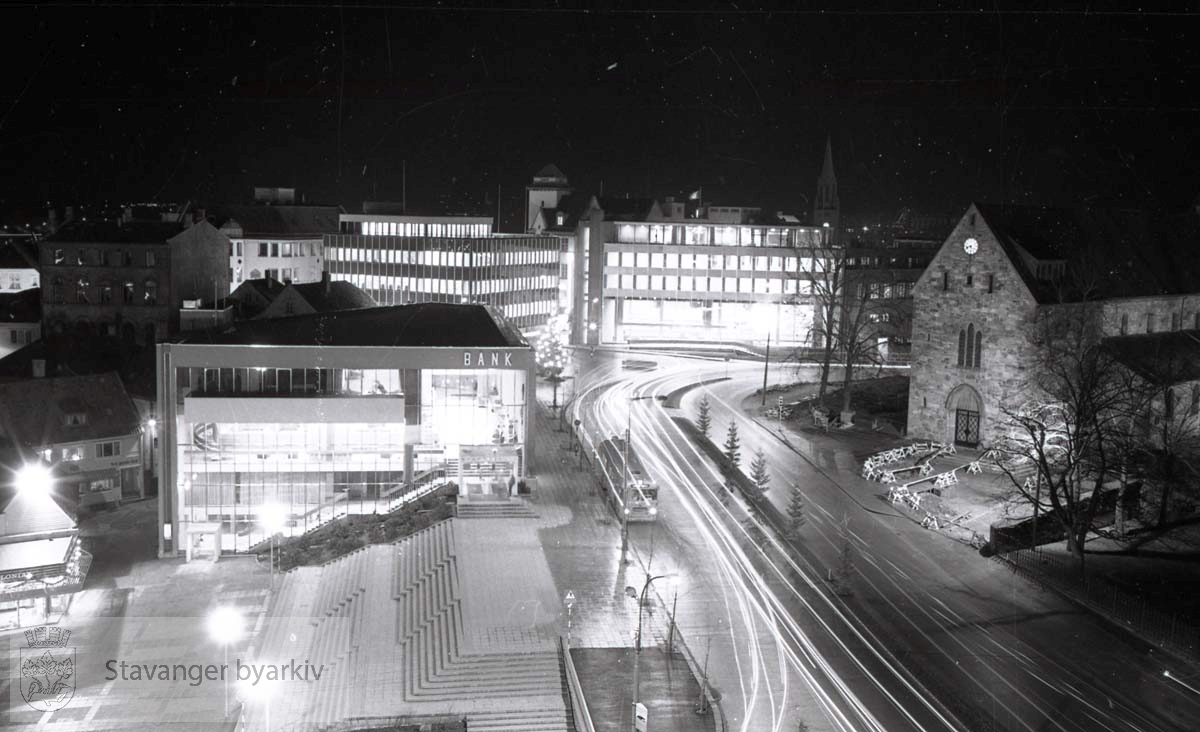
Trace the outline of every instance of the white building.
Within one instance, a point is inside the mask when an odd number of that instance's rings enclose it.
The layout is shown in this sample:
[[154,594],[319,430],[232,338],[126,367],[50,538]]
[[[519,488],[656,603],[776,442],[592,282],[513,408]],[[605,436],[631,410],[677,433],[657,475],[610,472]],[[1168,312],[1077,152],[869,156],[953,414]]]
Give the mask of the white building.
[[304,283],[320,281],[324,266],[323,235],[337,231],[339,208],[327,206],[282,205],[256,205],[252,206],[227,206],[219,209],[217,219],[221,231],[229,238],[231,243],[229,271],[231,292],[246,280],[269,278],[284,282]]

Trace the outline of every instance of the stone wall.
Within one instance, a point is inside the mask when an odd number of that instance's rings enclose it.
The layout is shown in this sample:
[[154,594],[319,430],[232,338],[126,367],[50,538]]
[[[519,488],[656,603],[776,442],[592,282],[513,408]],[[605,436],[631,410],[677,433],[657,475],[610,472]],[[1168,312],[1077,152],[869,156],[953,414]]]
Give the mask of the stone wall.
[[[980,443],[983,448],[993,444],[1003,417],[999,407],[1008,401],[1019,399],[1025,385],[1025,368],[1031,348],[1027,335],[1036,310],[1036,302],[990,230],[972,206],[960,221],[914,287],[912,354],[907,433],[914,438],[941,441],[953,441],[954,411],[947,405],[953,391],[964,384],[977,392],[981,401]],[[957,366],[959,332],[972,325],[982,333],[982,354],[980,368]],[[980,248],[970,257],[962,247],[968,237],[976,239]]]

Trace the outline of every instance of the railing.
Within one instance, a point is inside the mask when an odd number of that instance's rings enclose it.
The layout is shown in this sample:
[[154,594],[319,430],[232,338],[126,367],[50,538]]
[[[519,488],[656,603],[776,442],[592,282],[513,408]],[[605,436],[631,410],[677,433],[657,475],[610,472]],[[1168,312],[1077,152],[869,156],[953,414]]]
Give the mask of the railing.
[[594,727],[574,664],[570,654],[570,647],[566,639],[560,636],[559,647],[565,669],[571,709],[570,710],[577,732],[596,732]]
[[1160,611],[1141,598],[1130,594],[1100,575],[1086,571],[1086,563],[1082,571],[1076,558],[1045,551],[1040,548],[1028,548],[996,555],[997,559],[1007,564],[1011,569],[1034,582],[1057,591],[1094,612],[1128,629],[1136,635],[1159,647],[1200,662],[1200,630],[1187,616]]

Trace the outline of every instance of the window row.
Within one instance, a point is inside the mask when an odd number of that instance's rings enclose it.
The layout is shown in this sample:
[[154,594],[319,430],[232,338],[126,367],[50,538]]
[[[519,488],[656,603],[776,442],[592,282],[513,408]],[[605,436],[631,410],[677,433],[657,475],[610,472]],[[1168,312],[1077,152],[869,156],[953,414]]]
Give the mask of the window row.
[[159,290],[157,281],[151,278],[143,280],[140,293],[134,281],[128,280],[118,285],[103,280],[94,287],[86,276],[75,278],[69,285],[63,277],[56,277],[52,282],[48,302],[55,304],[68,304],[66,299],[68,289],[74,295],[69,304],[90,304],[159,305]]
[[858,294],[860,300],[885,300],[911,297],[913,282],[906,282],[884,283],[877,282],[875,283],[859,283]]
[[[116,457],[121,455],[121,441],[107,441],[109,442],[96,443],[93,447],[94,458]],[[61,448],[59,454],[62,462],[77,462],[83,459],[85,451],[84,446],[76,445]],[[48,449],[43,452],[43,457],[51,461],[55,458],[53,449]]]
[[808,280],[773,278],[683,276],[667,275],[616,275],[610,274],[605,276],[605,287],[610,290],[689,291],[697,292],[808,295],[812,294],[812,282]]
[[9,331],[10,345],[25,345],[33,342],[34,338],[34,329],[28,329],[14,328]]
[[747,255],[715,255],[650,252],[617,252],[611,251],[606,253],[606,266],[651,269],[695,269],[767,272],[825,271],[825,260],[808,257]]
[[373,221],[342,221],[340,227],[340,232],[346,234],[359,234],[377,236],[416,236],[476,238],[489,236],[491,228],[489,224],[429,223],[409,222]]
[[699,245],[766,246],[808,246],[819,247],[825,244],[825,234],[822,229],[802,227],[773,227],[702,225],[691,224],[686,225],[618,224],[616,232],[616,241],[623,243],[653,243]]
[[498,252],[447,251],[443,250],[378,249],[347,247],[330,247],[327,259],[336,262],[369,262],[434,266],[472,267],[502,265],[554,264],[559,261],[559,252],[553,249]]
[[[1186,318],[1182,312],[1164,313],[1145,313],[1145,333],[1151,333],[1162,331],[1177,331],[1183,329],[1184,324],[1187,320],[1191,321],[1190,325],[1192,329],[1200,330],[1200,311],[1191,314],[1190,318]],[[1120,320],[1120,334],[1125,335],[1130,333],[1130,317],[1128,313],[1122,313]]]
[[[985,273],[980,276],[981,281],[978,285],[976,282],[976,275],[972,273],[965,274],[965,284],[967,288],[973,288],[985,285],[987,293],[994,293],[997,285],[995,275],[991,273]],[[943,270],[942,275],[942,287],[943,291],[949,291],[951,284],[950,272]]]
[[[317,242],[265,242],[258,242],[257,248],[259,257],[282,257],[319,256],[321,244]],[[237,242],[236,255],[241,257],[241,242]],[[235,250],[231,242],[231,257]]]
[[102,250],[90,248],[67,249],[57,248],[52,251],[51,262],[56,265],[128,267],[136,266],[155,267],[157,262],[157,252],[150,250],[143,251],[140,256],[135,256],[135,252],[127,249],[108,249]]
[[403,292],[411,291],[415,292],[466,296],[471,295],[485,295],[508,292],[521,292],[542,289],[558,288],[558,279],[552,276],[512,278],[494,280],[470,281],[453,279],[396,277],[358,274],[339,275],[337,279],[349,282],[367,291],[376,291],[386,288],[398,289]]

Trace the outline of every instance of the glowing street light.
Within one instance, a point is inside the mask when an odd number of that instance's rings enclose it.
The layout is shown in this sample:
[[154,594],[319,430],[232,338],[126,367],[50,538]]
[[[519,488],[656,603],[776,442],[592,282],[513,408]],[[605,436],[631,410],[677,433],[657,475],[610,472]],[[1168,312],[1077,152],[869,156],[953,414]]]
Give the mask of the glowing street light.
[[222,675],[224,679],[224,714],[228,718],[229,710],[228,677],[228,644],[238,641],[243,635],[245,622],[243,616],[234,608],[227,606],[220,606],[210,612],[207,618],[207,630],[211,639],[224,647],[224,671]]
[[655,576],[648,576],[639,594],[635,588],[629,585],[625,589],[626,595],[638,600],[638,623],[635,644],[633,700],[632,704],[633,714],[633,724],[631,728],[637,732],[637,726],[639,706],[640,686],[639,665],[641,648],[642,620],[642,609],[645,603],[647,591],[654,581],[673,575],[664,574]]
[[53,478],[49,469],[43,465],[38,463],[24,465],[16,474],[16,486],[19,491],[46,495],[50,494],[53,484]]
[[285,528],[287,517],[287,509],[277,502],[270,502],[260,506],[259,517],[259,523],[263,530],[270,535],[271,543],[270,555],[271,571],[271,588],[274,589],[275,584],[276,564],[275,557],[277,536]]
[[276,681],[264,678],[255,683],[246,680],[241,683],[241,697],[246,701],[251,701],[255,703],[262,703],[264,707],[264,732],[270,732],[271,728],[270,711],[271,698],[275,692]]

